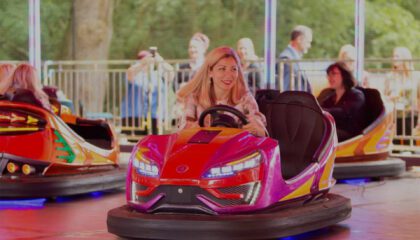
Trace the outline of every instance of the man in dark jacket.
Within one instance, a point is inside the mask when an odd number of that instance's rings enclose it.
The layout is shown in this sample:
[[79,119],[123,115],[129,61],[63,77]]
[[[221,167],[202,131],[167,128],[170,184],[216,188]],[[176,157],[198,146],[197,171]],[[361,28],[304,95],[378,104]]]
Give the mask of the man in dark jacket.
[[[311,87],[305,74],[300,67],[299,63],[292,61],[302,59],[303,54],[307,53],[311,46],[312,38],[312,31],[309,27],[301,25],[297,25],[291,33],[291,39],[289,45],[280,53],[279,58],[284,62],[283,75],[283,91],[289,90],[293,90],[304,91],[311,93],[312,92]],[[277,66],[276,68],[278,73],[280,68]],[[293,76],[294,81],[292,84],[292,77]],[[278,87],[278,81],[275,86]],[[291,60],[292,62],[287,62]]]

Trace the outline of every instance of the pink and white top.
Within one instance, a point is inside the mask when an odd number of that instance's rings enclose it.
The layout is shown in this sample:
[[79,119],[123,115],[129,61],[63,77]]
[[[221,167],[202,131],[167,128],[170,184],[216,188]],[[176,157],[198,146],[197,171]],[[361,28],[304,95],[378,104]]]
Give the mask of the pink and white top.
[[[266,120],[264,115],[260,112],[257,104],[255,99],[251,93],[247,93],[242,97],[237,105],[231,107],[235,108],[246,115],[253,116],[257,118],[266,126]],[[198,121],[198,119],[201,114],[205,109],[201,106],[200,106],[191,94],[186,100],[185,104],[182,111],[183,112],[180,123],[180,127],[181,129],[185,127],[187,121]],[[220,104],[232,106],[226,101],[219,101],[215,104],[219,105]],[[206,123],[210,119],[206,119]]]

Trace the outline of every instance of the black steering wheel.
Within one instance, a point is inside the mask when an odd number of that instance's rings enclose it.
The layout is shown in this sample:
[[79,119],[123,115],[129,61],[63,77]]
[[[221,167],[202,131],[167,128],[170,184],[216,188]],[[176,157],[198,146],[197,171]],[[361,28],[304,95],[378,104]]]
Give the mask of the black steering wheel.
[[[217,105],[207,109],[202,112],[199,118],[199,125],[200,127],[204,127],[204,120],[206,116],[210,114],[211,116],[211,127],[216,127],[218,126],[232,128],[242,128],[242,126],[247,124],[249,123],[245,115],[241,112],[233,107],[226,105]],[[226,114],[220,113],[221,111],[230,113],[237,117],[240,121],[239,123],[231,116]]]

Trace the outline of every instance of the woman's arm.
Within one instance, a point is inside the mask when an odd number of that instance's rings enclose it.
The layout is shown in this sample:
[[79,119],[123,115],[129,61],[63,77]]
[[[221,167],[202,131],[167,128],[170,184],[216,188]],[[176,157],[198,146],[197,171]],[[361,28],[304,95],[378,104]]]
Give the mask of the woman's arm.
[[267,130],[266,130],[264,122],[262,120],[261,116],[258,115],[260,114],[256,114],[254,115],[249,114],[247,115],[246,115],[249,122],[248,124],[243,126],[243,129],[248,131],[254,135],[261,137],[263,137],[267,135]]
[[156,54],[156,61],[162,74],[165,81],[166,82],[172,82],[175,76],[175,74],[174,67],[170,64],[165,61],[157,52]]
[[136,75],[149,64],[152,60],[153,59],[149,56],[147,57],[145,57],[135,64],[128,68],[126,73],[127,75],[127,80],[131,82],[133,82]]
[[242,100],[243,107],[247,117],[249,124],[243,126],[243,129],[248,131],[257,136],[258,136],[262,137],[267,135],[267,131],[265,127],[266,125],[266,120],[264,115],[260,112],[259,111],[258,106],[256,102],[254,97],[249,92]]
[[180,119],[178,128],[180,129],[184,129],[189,128],[198,127],[197,110],[197,104],[193,97],[192,96],[188,96],[187,98],[182,101],[177,103],[180,107],[179,108]]

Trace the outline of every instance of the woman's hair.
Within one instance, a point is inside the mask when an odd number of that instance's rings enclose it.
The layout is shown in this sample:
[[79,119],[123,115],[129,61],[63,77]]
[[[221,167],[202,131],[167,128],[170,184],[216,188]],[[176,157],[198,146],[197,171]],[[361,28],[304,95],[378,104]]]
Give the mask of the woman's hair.
[[36,69],[28,64],[20,64],[15,70],[12,76],[12,89],[27,89],[33,92],[36,98],[42,103],[43,107],[50,110],[51,108],[49,103],[49,99],[46,93],[42,90],[42,86],[37,76]]
[[228,58],[233,58],[235,61],[238,68],[238,78],[231,90],[229,96],[228,103],[234,105],[238,104],[240,99],[248,92],[248,88],[243,77],[243,74],[239,58],[235,51],[229,47],[223,46],[214,49],[206,55],[205,61],[201,67],[191,80],[180,89],[177,94],[178,99],[181,103],[185,103],[186,98],[191,95],[195,99],[198,104],[204,108],[207,108],[216,104],[216,99],[213,81],[209,74],[213,68],[221,59]]
[[[354,46],[350,44],[345,44],[347,45],[343,45],[340,50],[338,56],[338,60],[340,61],[344,61],[353,60],[353,62],[356,58],[356,50]],[[346,57],[348,58],[345,58]]]
[[339,61],[337,62],[332,64],[328,67],[326,71],[328,75],[333,69],[337,68],[339,70],[343,80],[343,84],[346,90],[348,90],[355,86],[356,85],[356,81],[351,71],[350,71],[345,63],[346,62]]
[[[404,76],[409,77],[414,69],[414,67],[412,59],[412,55],[409,49],[405,47],[396,47],[393,49],[393,53],[397,53],[400,55],[401,59],[402,60],[397,60],[400,61],[402,63],[402,67],[401,71]],[[394,70],[396,70],[395,67],[396,66],[393,66]]]
[[16,67],[15,65],[6,63],[4,64],[0,64],[0,94],[2,94],[6,93],[9,89],[12,83],[11,81],[11,77]]
[[248,60],[254,61],[258,60],[258,56],[255,54],[255,50],[253,42],[250,38],[242,38],[238,40],[237,45],[237,50],[239,50],[239,44],[241,43],[249,47],[249,59],[245,59]]
[[2,82],[3,78],[5,78],[11,76],[11,75],[16,67],[14,64],[4,63],[5,64],[0,64],[0,79]]
[[192,37],[191,36],[190,43],[193,39],[194,40],[198,41],[202,43],[204,48],[204,52],[206,52],[209,46],[210,42],[210,41],[207,35],[204,34],[200,32],[195,33]]

